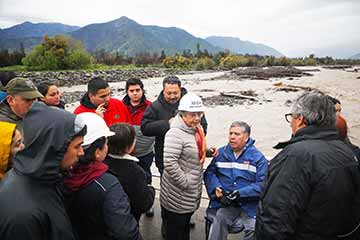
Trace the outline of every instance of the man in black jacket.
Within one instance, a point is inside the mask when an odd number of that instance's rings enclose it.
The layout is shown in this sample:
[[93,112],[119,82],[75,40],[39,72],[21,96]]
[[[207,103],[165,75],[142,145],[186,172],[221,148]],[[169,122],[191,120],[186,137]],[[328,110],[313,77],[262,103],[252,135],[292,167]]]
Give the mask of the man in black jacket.
[[[164,140],[166,132],[169,130],[171,122],[177,113],[179,102],[182,96],[186,94],[186,89],[181,87],[181,82],[179,78],[175,76],[169,76],[164,78],[163,83],[163,89],[160,94],[157,100],[152,103],[146,110],[143,116],[141,125],[141,129],[142,133],[146,136],[155,136],[155,162],[161,176],[164,168],[163,163],[163,156]],[[206,135],[207,129],[207,121],[204,115],[201,120],[201,124]]]
[[86,131],[86,125],[75,115],[60,109],[47,106],[43,103],[38,102],[33,104],[23,121],[24,131],[24,139],[25,149],[17,153],[13,161],[13,169],[9,171],[0,184],[0,235],[2,240],[13,240],[17,239],[28,240],[45,240],[49,239],[56,240],[60,239],[65,240],[70,240],[75,239],[72,229],[70,221],[64,207],[63,196],[60,191],[62,183],[63,174],[75,164],[84,153],[81,145]]
[[290,113],[285,115],[286,119],[290,123],[293,135],[289,141],[280,143],[274,147],[284,149],[272,160],[261,196],[256,219],[256,238],[262,240],[278,240],[289,239],[324,240],[335,239],[345,235],[355,229],[359,220],[359,214],[358,210],[360,175],[357,161],[351,149],[340,140],[335,125],[335,107],[324,94],[314,91],[303,94],[295,102]]

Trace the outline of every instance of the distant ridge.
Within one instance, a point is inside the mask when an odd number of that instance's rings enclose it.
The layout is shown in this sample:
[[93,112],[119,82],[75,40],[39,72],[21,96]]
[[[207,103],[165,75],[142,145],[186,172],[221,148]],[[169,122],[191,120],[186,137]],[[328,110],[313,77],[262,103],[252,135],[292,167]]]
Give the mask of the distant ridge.
[[232,37],[211,36],[204,39],[215,46],[230,50],[232,52],[240,54],[244,54],[259,55],[263,56],[270,55],[277,57],[285,56],[283,54],[273,48],[270,47],[263,44],[259,44],[248,41],[243,41],[238,38]]
[[118,52],[130,56],[143,52],[158,53],[164,50],[167,55],[171,55],[185,51],[197,52],[197,46],[199,43],[201,51],[205,49],[210,53],[214,53],[228,49],[234,53],[282,56],[281,53],[272,48],[262,44],[257,44],[247,41],[242,41],[238,38],[224,37],[211,37],[204,39],[196,37],[182,29],[174,27],[164,27],[149,25],[142,25],[124,16],[114,20],[103,23],[90,24],[84,27],[71,26],[58,23],[36,23],[26,22],[12,27],[0,30],[0,48],[13,50],[19,48],[21,42],[27,51],[30,51],[33,47],[41,42],[44,35],[50,35],[61,34],[68,35],[82,42],[87,50],[92,52],[103,49],[107,52]]
[[44,37],[42,36],[47,35],[51,36],[57,34],[62,34],[74,31],[80,28],[81,27],[76,26],[72,26],[66,25],[59,23],[36,23],[36,24],[29,22],[24,22],[24,23],[13,26],[9,28],[3,29],[0,32],[0,39],[12,39],[32,37]]
[[355,60],[360,59],[360,53],[357,54],[352,56],[351,55],[350,59],[357,59]]
[[106,23],[88,25],[70,34],[74,38],[82,41],[87,49],[91,51],[102,49],[109,52],[120,52],[129,55],[135,55],[136,53],[147,52],[153,52],[160,53],[163,49],[166,54],[171,54],[180,53],[184,50],[190,49],[191,51],[196,52],[196,46],[199,42],[201,49],[206,49],[212,53],[220,51],[221,49],[213,46],[203,39],[195,37],[184,30],[174,27],[165,28],[165,27],[141,25],[125,16],[120,18]]

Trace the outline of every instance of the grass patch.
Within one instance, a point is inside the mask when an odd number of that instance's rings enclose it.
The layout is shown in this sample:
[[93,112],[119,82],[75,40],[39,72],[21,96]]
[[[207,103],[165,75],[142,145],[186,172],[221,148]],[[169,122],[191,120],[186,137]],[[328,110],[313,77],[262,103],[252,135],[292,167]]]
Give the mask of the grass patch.
[[20,65],[14,65],[12,66],[0,67],[0,72],[3,71],[15,71],[13,72],[20,71],[28,71],[28,68],[26,66]]

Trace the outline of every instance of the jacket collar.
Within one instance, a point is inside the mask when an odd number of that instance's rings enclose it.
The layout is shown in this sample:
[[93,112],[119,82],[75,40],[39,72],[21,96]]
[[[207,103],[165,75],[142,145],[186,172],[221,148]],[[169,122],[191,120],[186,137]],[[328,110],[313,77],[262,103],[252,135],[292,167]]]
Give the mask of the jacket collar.
[[[124,104],[128,106],[132,106],[130,100],[130,96],[129,98],[128,94],[126,94],[123,99],[124,100],[122,100]],[[140,102],[137,106],[133,106],[137,108],[145,104],[146,98],[145,94],[143,94],[143,95]]]
[[22,120],[22,118],[18,117],[11,109],[9,105],[4,102],[3,101],[0,105],[0,113],[5,116],[6,116],[11,119],[15,122]]
[[[255,140],[249,137],[249,138],[243,149],[241,153],[237,158],[238,158],[244,154],[247,150],[248,149],[253,145],[254,145],[255,141]],[[227,158],[231,158],[229,157],[231,156],[235,158],[235,156],[234,152],[231,147],[230,144],[227,144],[225,147],[225,151],[224,151],[226,155]]]
[[290,140],[284,142],[280,142],[276,145],[273,147],[276,149],[280,149],[284,148],[288,145],[298,142],[306,140],[314,140],[319,139],[330,140],[334,140],[339,139],[338,133],[335,127],[325,128],[323,128],[313,125],[302,128],[302,129],[299,130],[292,136]]
[[84,94],[80,102],[81,104],[82,105],[89,109],[96,109],[97,107],[93,104],[92,104],[88,95],[89,94],[88,92]]
[[107,155],[112,158],[121,160],[125,159],[126,160],[130,160],[135,162],[139,162],[139,159],[135,157],[128,154],[123,155],[119,156],[121,155],[109,154]]

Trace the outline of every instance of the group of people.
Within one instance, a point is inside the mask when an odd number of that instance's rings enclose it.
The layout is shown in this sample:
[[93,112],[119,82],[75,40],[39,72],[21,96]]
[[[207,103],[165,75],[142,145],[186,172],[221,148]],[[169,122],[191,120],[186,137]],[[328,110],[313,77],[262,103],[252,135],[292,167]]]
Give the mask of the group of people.
[[[240,224],[245,240],[258,239],[358,239],[360,227],[360,187],[359,148],[352,144],[347,136],[346,120],[340,115],[337,100],[316,91],[304,93],[294,103],[290,113],[284,115],[292,130],[291,140],[277,144],[274,148],[283,149],[269,162],[255,146],[250,125],[242,121],[235,121],[229,126],[228,145],[218,148],[206,146],[206,135],[208,126],[201,98],[182,87],[180,79],[174,75],[163,79],[163,88],[157,99],[151,103],[146,97],[143,83],[140,79],[132,78],[125,83],[126,96],[121,100],[111,97],[110,87],[104,79],[95,77],[88,82],[87,90],[73,114],[65,110],[56,86],[43,84],[36,87],[28,78],[10,77],[1,81],[3,86],[0,92],[0,124],[1,128],[0,155],[0,239],[143,239],[139,230],[139,221],[143,213],[152,217],[155,189],[151,186],[152,180],[151,166],[154,159],[161,177],[160,198],[163,239],[190,239],[190,218],[200,206],[203,180],[210,200],[207,216],[211,223],[208,239],[226,239],[234,224]],[[205,157],[212,157],[211,162],[204,171]]]

